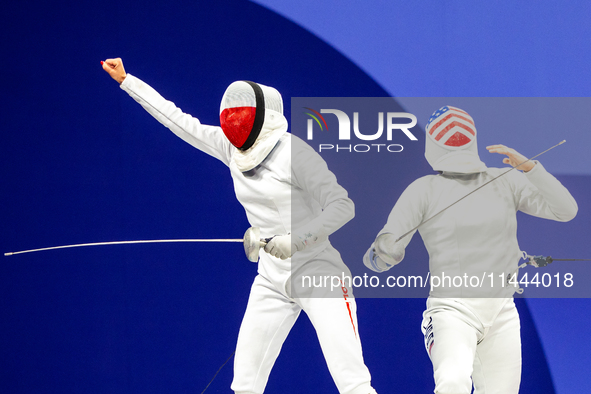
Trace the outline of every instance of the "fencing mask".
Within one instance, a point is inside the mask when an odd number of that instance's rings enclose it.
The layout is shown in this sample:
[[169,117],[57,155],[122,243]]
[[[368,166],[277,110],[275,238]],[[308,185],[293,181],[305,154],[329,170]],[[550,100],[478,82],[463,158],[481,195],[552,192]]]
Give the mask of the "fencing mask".
[[475,124],[471,116],[461,109],[450,106],[444,106],[432,114],[426,126],[426,140],[425,157],[435,171],[440,171],[460,173],[478,173],[486,170],[486,166],[480,159],[478,154]]
[[275,145],[280,137],[287,129],[287,121],[283,115],[283,104],[281,94],[274,88],[248,81],[236,81],[231,84],[224,93],[220,107],[220,122],[222,130],[228,139],[238,150],[235,156],[235,161],[241,171],[247,171],[261,163]]

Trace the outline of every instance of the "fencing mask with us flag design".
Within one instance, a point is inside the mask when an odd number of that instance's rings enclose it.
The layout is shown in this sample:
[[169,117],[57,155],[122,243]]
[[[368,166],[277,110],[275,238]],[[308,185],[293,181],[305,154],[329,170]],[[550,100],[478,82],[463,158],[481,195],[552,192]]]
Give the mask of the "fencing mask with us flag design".
[[481,172],[486,170],[486,165],[480,160],[477,147],[477,131],[472,117],[466,112],[458,108],[450,106],[444,106],[432,114],[426,126],[426,138],[425,157],[435,171],[462,173],[468,174]]

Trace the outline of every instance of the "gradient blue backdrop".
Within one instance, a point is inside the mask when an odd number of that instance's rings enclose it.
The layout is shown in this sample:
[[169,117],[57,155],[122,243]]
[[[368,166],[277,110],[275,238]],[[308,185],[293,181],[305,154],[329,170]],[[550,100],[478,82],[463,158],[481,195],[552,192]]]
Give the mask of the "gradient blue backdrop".
[[[72,243],[132,239],[241,237],[249,223],[235,198],[227,168],[190,147],[155,122],[103,72],[98,61],[113,56],[123,57],[127,71],[140,77],[205,123],[216,123],[221,94],[232,80],[249,79],[279,88],[289,106],[289,97],[344,96],[586,96],[591,89],[588,2],[559,3],[554,1],[477,3],[425,1],[419,4],[394,1],[339,2],[221,1],[134,2],[110,0],[101,2],[35,1],[5,4],[0,19],[3,31],[1,73],[1,252]],[[0,277],[0,391],[10,393],[113,393],[200,392],[232,351],[256,266],[246,261],[240,246],[166,244],[67,250],[1,258]],[[522,319],[524,350],[523,393],[579,393],[589,386],[589,300],[532,299],[518,301]],[[366,360],[378,392],[432,392],[431,366],[424,351],[419,326],[424,300],[358,299],[359,319]],[[520,243],[528,252],[589,258],[588,235],[591,213],[587,203],[591,187],[591,167],[586,149],[591,139],[583,128],[546,165],[573,193],[581,208],[578,217],[566,226],[520,217]],[[350,240],[363,229],[358,248],[363,249],[408,181],[426,173],[429,167],[397,165],[373,176],[383,181],[383,193],[368,192],[363,177],[326,158],[357,204],[357,218],[332,238],[350,264],[360,264]],[[268,393],[335,393],[311,326],[303,314],[284,347],[269,382]],[[546,136],[507,127],[499,131],[498,139],[532,155],[561,139],[561,130]],[[225,367],[207,392],[229,393],[231,365]],[[420,252],[420,239],[411,246]]]

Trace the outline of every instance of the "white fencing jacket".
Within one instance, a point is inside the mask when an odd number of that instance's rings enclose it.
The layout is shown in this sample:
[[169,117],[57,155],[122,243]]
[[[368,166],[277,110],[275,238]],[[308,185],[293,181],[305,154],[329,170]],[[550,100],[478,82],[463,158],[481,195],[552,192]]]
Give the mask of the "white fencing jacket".
[[[429,255],[429,268],[431,277],[478,277],[481,282],[484,277],[483,287],[457,286],[434,287],[429,295],[433,297],[459,297],[459,301],[475,309],[485,324],[491,321],[504,302],[502,298],[511,297],[516,289],[501,279],[516,271],[521,254],[517,239],[517,211],[542,218],[560,221],[569,221],[576,215],[578,207],[568,190],[537,161],[535,167],[526,174],[514,170],[489,184],[419,227],[419,231]],[[484,172],[472,174],[450,174],[430,175],[417,179],[403,192],[390,214],[386,224],[380,233],[391,233],[398,237],[459,199],[509,169],[489,168]],[[404,247],[410,242],[413,232],[400,241]]]
[[[238,151],[224,135],[220,127],[204,125],[197,119],[181,111],[174,103],[166,100],[151,87],[129,73],[120,87],[161,123],[186,142],[198,149],[218,159],[228,166],[233,180],[236,197],[244,208],[250,225],[260,228],[262,238],[302,231],[316,231],[321,225],[326,233],[331,234],[354,217],[354,204],[348,197],[347,191],[339,185],[333,173],[329,171],[325,162],[308,144],[287,132],[282,135],[274,148],[258,166],[249,171],[241,172],[232,158]],[[258,272],[281,287],[287,286],[291,269],[291,259],[281,260],[273,257],[261,250]],[[331,245],[326,240],[293,255],[303,265]],[[332,262],[338,270],[349,272],[339,258]]]

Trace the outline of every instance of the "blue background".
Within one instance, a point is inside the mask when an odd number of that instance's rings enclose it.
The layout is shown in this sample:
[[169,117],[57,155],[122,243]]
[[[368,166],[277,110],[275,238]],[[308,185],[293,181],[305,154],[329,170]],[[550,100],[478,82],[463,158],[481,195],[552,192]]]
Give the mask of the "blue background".
[[[394,1],[258,2],[222,1],[76,2],[15,2],[4,5],[0,20],[2,28],[0,169],[2,176],[0,248],[4,252],[47,246],[96,241],[172,238],[240,238],[249,224],[235,197],[227,168],[176,138],[152,119],[101,70],[100,59],[122,56],[127,71],[145,80],[183,109],[209,124],[216,123],[221,95],[229,82],[248,78],[280,89],[289,108],[289,97],[455,96],[587,96],[591,83],[587,67],[591,60],[589,3],[552,1],[478,3],[425,1],[419,4]],[[107,393],[200,392],[232,352],[256,266],[245,259],[240,245],[165,244],[75,249],[1,258],[0,270],[0,391],[10,393]],[[589,387],[589,301],[585,299],[518,299],[522,322],[524,368],[521,393],[568,393]],[[423,346],[419,327],[424,299],[358,299],[360,327],[366,361],[378,392],[432,392],[431,366]],[[591,140],[584,128],[543,162],[572,192],[581,208],[575,221],[562,225],[520,216],[520,245],[530,253],[589,258],[588,235],[591,214],[587,202],[591,187],[591,166],[585,150]],[[357,204],[357,217],[332,238],[350,265],[360,264],[358,255],[345,249],[357,233],[362,249],[379,229],[395,199],[410,180],[429,172],[429,166],[398,163],[375,173],[369,193],[360,174],[344,172],[338,161],[325,157]],[[336,392],[307,318],[302,315],[287,341],[269,381],[268,393]],[[563,139],[562,132],[540,133],[508,126],[498,130],[498,140],[530,156]],[[231,365],[225,366],[207,392],[229,392]],[[421,244],[417,236],[412,247],[420,254]]]

